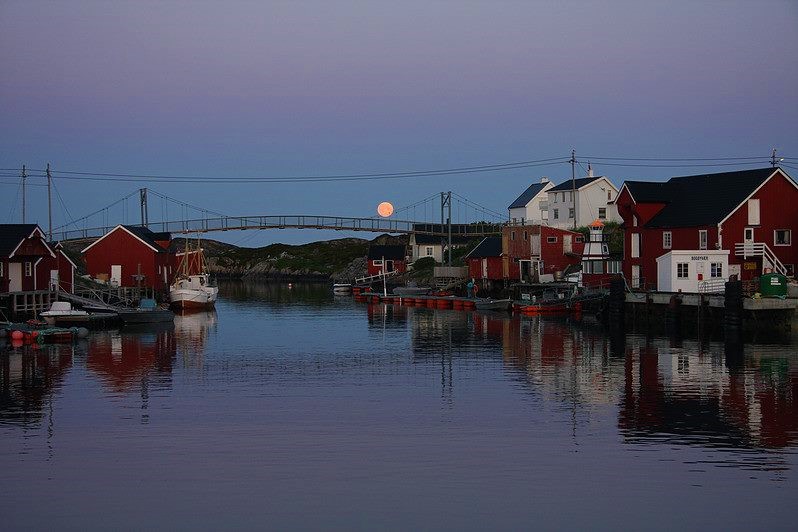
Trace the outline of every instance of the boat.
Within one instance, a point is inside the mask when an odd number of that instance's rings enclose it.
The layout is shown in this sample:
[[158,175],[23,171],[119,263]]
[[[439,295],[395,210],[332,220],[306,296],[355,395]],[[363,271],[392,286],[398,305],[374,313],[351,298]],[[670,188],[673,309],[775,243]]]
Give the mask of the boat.
[[180,310],[203,309],[213,308],[218,295],[218,288],[211,283],[202,249],[198,247],[196,250],[188,250],[188,240],[185,252],[177,255],[182,258],[174,281],[170,286],[169,291],[170,306]]
[[506,299],[479,298],[475,300],[475,305],[477,310],[498,310],[503,311],[510,310],[512,306],[512,300],[508,298]]
[[348,283],[334,283],[333,286],[333,294],[349,294],[352,290],[352,285]]
[[543,283],[535,284],[521,283],[511,286],[516,295],[511,305],[514,311],[527,315],[562,316],[581,311],[581,303],[575,298],[577,286],[572,283],[562,282],[560,283]]
[[84,324],[88,323],[90,316],[87,311],[73,309],[71,303],[67,301],[56,301],[51,304],[50,310],[46,311],[40,313],[40,317],[50,326],[60,325],[64,326],[67,325]]
[[160,323],[170,322],[174,322],[174,313],[167,308],[159,307],[154,299],[142,299],[137,308],[133,309],[119,311],[118,315],[120,319],[125,325],[130,324]]
[[392,290],[392,293],[395,295],[405,297],[410,296],[425,295],[429,293],[431,289],[428,287],[406,286],[404,287],[397,287]]

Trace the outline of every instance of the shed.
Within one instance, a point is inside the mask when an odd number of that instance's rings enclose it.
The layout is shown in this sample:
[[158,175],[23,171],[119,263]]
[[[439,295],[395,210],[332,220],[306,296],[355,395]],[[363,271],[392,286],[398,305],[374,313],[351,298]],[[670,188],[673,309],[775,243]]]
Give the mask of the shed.
[[659,291],[670,292],[685,292],[694,293],[712,290],[718,290],[720,285],[728,279],[729,261],[729,250],[673,250],[662,255],[656,259],[657,267],[657,286]]

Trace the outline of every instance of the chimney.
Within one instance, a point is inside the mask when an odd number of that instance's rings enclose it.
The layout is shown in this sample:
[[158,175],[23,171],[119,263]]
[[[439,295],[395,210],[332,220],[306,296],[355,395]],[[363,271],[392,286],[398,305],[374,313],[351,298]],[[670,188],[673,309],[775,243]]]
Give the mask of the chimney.
[[593,170],[591,165],[589,161],[588,163],[588,177],[594,177]]
[[540,181],[542,185],[543,184],[548,183],[550,181],[549,177],[545,176],[543,176]]

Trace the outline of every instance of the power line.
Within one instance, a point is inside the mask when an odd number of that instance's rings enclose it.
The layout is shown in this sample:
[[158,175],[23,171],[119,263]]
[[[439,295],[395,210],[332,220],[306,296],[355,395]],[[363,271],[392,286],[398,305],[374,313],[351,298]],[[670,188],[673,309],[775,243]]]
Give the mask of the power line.
[[758,160],[767,159],[767,157],[757,156],[759,157],[724,157],[702,158],[646,158],[624,157],[608,157],[584,156],[585,159],[608,160],[637,161],[673,161],[677,162],[684,161],[724,161],[747,160]]

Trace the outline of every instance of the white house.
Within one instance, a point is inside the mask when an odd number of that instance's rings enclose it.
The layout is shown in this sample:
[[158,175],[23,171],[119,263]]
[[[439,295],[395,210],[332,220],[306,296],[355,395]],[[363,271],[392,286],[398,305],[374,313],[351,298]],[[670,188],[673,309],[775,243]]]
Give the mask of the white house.
[[[657,267],[657,287],[659,291],[693,293],[722,289],[722,283],[729,278],[729,250],[703,250],[673,250],[660,256],[656,259]],[[718,286],[712,286],[713,282]]]
[[[591,169],[587,177],[576,179],[574,184],[570,179],[548,190],[548,225],[561,228],[585,227],[597,219],[605,222],[618,220],[617,209],[614,202],[618,194],[618,188],[605,176],[593,176]],[[576,188],[576,197],[574,202],[573,189]]]
[[510,222],[514,224],[527,225],[532,225],[546,223],[548,219],[548,196],[547,191],[555,186],[547,177],[543,177],[539,183],[535,183],[529,186],[508,208]]
[[[411,252],[411,263],[419,259],[427,257],[433,257],[438,264],[444,262],[444,253],[447,252],[446,248],[448,239],[436,236],[413,233],[410,238],[409,244]],[[452,236],[452,247],[455,248],[466,245],[474,239],[473,237],[466,237],[456,234]]]

